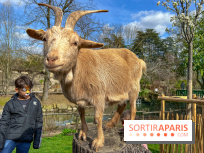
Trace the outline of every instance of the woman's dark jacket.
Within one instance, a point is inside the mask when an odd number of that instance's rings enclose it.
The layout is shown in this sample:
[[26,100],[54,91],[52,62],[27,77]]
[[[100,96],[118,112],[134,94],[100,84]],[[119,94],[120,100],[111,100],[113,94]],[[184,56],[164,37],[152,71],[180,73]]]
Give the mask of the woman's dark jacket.
[[43,117],[41,105],[40,101],[33,95],[35,94],[30,94],[31,98],[31,99],[24,110],[23,106],[17,101],[18,94],[15,94],[5,105],[3,110],[2,117],[0,120],[0,150],[3,150],[5,142],[5,140],[12,140],[20,142],[31,142],[34,140],[33,144],[33,148],[36,149],[40,148],[42,131],[43,121]]

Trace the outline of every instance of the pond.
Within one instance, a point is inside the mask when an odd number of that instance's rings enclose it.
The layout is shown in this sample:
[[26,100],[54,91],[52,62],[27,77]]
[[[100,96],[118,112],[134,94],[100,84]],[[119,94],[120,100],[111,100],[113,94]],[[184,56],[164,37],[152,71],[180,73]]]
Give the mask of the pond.
[[[76,113],[77,115],[77,110],[73,111],[68,113],[70,114],[63,114],[63,115],[59,113],[60,114],[50,115],[44,115],[43,119],[44,121],[44,130],[59,130],[65,128],[67,124],[68,125],[74,122],[77,122],[77,118]],[[142,102],[141,104],[137,104],[137,115],[139,119],[142,119],[142,113],[138,111],[142,111],[149,112],[160,111],[161,109],[161,103],[159,102]],[[184,115],[185,114],[186,104],[184,103],[166,102],[165,106],[167,111],[183,109],[175,112],[179,114],[179,115],[183,114]],[[106,107],[104,112],[103,121],[104,121],[111,118],[114,114],[117,108],[117,105]],[[87,116],[85,118],[87,123],[93,123],[94,119],[94,109],[92,108],[87,108],[85,112],[85,113]],[[153,114],[148,114],[144,115],[144,119],[159,119],[159,113],[151,113]],[[127,109],[129,109],[129,103],[127,106]],[[79,116],[78,119],[79,120],[80,120]]]
[[[78,111],[76,110],[72,111],[59,113],[55,112],[54,115],[50,115],[54,113],[52,112],[48,112],[49,115],[44,114],[43,118],[44,126],[44,130],[53,130],[62,129],[66,127],[66,125],[70,125],[72,123],[76,123],[78,118],[79,121],[80,119],[79,115],[77,118]],[[104,121],[112,117],[114,112],[115,112],[117,108],[115,104],[114,106],[110,106],[105,109],[103,117],[103,121]],[[94,109],[92,108],[86,108],[85,111],[86,116],[85,117],[87,123],[93,123],[94,119]]]

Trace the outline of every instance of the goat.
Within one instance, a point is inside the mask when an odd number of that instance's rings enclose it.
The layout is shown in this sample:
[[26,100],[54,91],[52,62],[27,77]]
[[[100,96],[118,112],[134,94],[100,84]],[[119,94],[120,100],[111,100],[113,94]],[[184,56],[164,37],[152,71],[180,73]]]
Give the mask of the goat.
[[127,49],[101,49],[95,50],[90,48],[99,48],[103,46],[103,44],[80,38],[78,34],[74,30],[77,21],[83,16],[90,13],[104,12],[108,12],[107,10],[79,11],[72,12],[68,17],[66,21],[65,28],[61,27],[62,18],[63,14],[60,8],[46,4],[41,3],[37,5],[50,7],[55,13],[55,25],[46,31],[41,30],[27,29],[26,32],[32,38],[44,41],[44,62],[47,69],[54,74],[55,79],[59,80],[64,96],[71,102],[77,104],[82,124],[82,128],[79,133],[78,139],[86,141],[88,128],[85,119],[85,105],[94,105],[95,116],[94,120],[97,125],[98,134],[92,143],[92,149],[97,150],[104,145],[104,137],[102,125],[103,112],[106,104],[118,103],[118,108],[111,121],[106,124],[105,129],[111,129],[116,125],[120,118],[120,117],[126,106],[126,101],[129,100],[131,109],[131,120],[135,120],[136,110],[136,102],[140,89],[140,81],[142,74],[146,69],[146,65],[144,61],[138,58],[134,53]]

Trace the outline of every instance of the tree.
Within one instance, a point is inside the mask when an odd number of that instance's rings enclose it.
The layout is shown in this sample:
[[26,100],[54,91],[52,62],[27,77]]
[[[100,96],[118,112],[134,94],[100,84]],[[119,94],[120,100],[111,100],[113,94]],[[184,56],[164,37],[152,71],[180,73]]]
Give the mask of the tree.
[[99,37],[99,42],[103,42],[104,44],[104,48],[113,47],[120,48],[124,47],[129,49],[132,50],[132,42],[135,38],[137,34],[137,31],[138,29],[136,25],[124,25],[110,24],[112,25],[107,24],[102,27],[102,31]]
[[145,62],[146,60],[146,53],[144,49],[145,34],[143,31],[137,31],[137,36],[136,36],[134,41],[133,42],[132,46],[132,50],[135,54],[136,52],[136,55],[143,59]]
[[194,39],[193,44],[194,42],[193,59],[193,70],[195,71],[196,79],[200,86],[203,91],[204,89],[204,63],[203,59],[204,55],[204,40],[203,36],[204,34],[203,30],[204,26],[204,16],[202,13],[202,18],[199,20],[197,29],[196,30]]
[[155,61],[159,58],[163,57],[163,54],[164,56],[162,45],[163,47],[162,41],[159,36],[159,34],[152,29],[146,29],[145,32],[141,31],[138,31],[135,40],[133,41],[132,50],[134,52],[141,58],[145,60],[146,62],[150,62]]
[[135,38],[136,38],[137,34],[138,30],[139,32],[139,27],[138,29],[137,25],[133,24],[129,24],[127,25],[123,25],[122,28],[122,35],[125,41],[125,44],[128,49],[132,50],[132,43]]
[[[188,94],[188,99],[192,99],[192,62],[193,44],[193,40],[196,28],[198,24],[197,22],[199,17],[202,12],[202,5],[204,4],[204,0],[175,0],[169,1],[171,0],[166,0],[166,2],[162,2],[162,7],[163,5],[166,9],[175,13],[175,16],[171,18],[171,21],[174,21],[172,25],[173,26],[175,26],[180,27],[180,31],[184,40],[187,42],[188,46],[188,76],[187,80],[188,84],[187,86]],[[195,14],[191,14],[190,9],[192,3],[195,3]],[[187,109],[187,113],[190,117],[191,119],[191,104],[188,104]],[[160,4],[160,0],[157,4],[158,5]]]
[[125,43],[123,38],[120,36],[114,35],[116,34],[111,34],[109,38],[103,38],[103,40],[105,44],[103,48],[124,48],[125,47]]
[[16,41],[14,33],[16,32],[16,20],[12,5],[9,3],[5,3],[0,6],[1,23],[1,36],[0,34],[1,39],[0,44],[1,42],[1,53],[0,51],[1,57],[0,61],[1,65],[1,68],[3,72],[3,82],[4,90],[7,96],[9,94],[8,92],[8,88],[9,86],[12,67],[12,54],[13,56],[17,47],[17,41]]

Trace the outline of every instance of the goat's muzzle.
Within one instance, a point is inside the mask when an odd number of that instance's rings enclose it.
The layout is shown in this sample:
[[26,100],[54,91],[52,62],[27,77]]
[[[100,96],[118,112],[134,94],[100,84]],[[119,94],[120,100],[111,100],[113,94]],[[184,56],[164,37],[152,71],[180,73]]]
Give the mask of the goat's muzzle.
[[63,64],[59,65],[46,65],[46,68],[51,71],[52,70],[56,69],[63,66]]
[[57,64],[58,57],[56,56],[54,57],[47,57],[46,60],[46,67],[48,70],[52,70],[60,67],[64,65],[62,64]]
[[56,60],[57,62],[58,57],[57,56],[55,57],[47,57],[47,59],[46,59],[49,65],[50,63],[52,66],[53,62],[54,64]]

